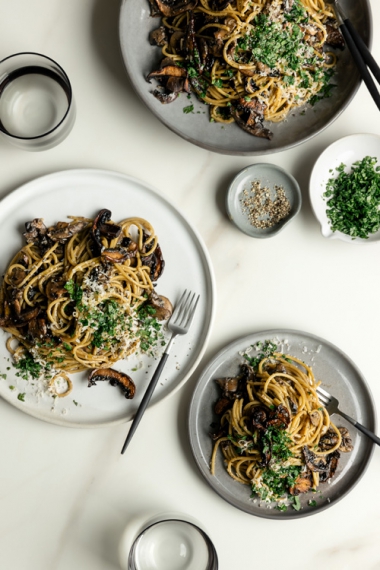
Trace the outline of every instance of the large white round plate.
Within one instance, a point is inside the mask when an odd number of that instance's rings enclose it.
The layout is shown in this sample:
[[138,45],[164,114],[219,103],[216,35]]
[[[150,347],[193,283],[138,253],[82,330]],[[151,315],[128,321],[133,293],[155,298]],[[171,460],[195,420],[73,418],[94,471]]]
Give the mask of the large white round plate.
[[[60,172],[37,179],[21,187],[9,195],[1,202],[0,213],[1,274],[3,274],[11,258],[24,243],[22,235],[25,222],[37,217],[44,218],[47,225],[66,220],[67,215],[93,216],[102,208],[110,208],[114,222],[131,216],[142,217],[150,221],[156,230],[166,263],[164,272],[157,285],[157,292],[166,296],[175,304],[185,288],[200,293],[200,300],[190,332],[186,336],[178,337],[151,401],[151,405],[159,402],[180,387],[189,377],[199,362],[206,348],[212,325],[215,303],[215,290],[213,273],[208,254],[198,233],[178,210],[147,184],[122,174],[109,171],[84,169]],[[118,363],[115,367],[130,374],[136,384],[136,397],[132,400],[126,400],[117,387],[113,387],[107,383],[98,383],[96,387],[87,388],[87,373],[80,373],[72,376],[74,388],[69,397],[53,400],[50,395],[37,393],[36,385],[16,377],[5,343],[8,334],[0,329],[0,374],[7,378],[0,378],[0,396],[24,412],[51,423],[75,427],[95,427],[121,423],[132,419],[158,362],[153,357],[131,357]],[[25,395],[23,402],[17,398],[20,393]]]
[[[222,454],[218,453],[215,475],[211,475],[209,467],[213,444],[209,434],[212,430],[210,426],[217,418],[213,411],[214,404],[220,396],[215,380],[217,378],[233,376],[238,373],[240,364],[245,361],[241,353],[259,341],[274,340],[278,345],[279,351],[299,358],[312,367],[316,379],[321,381],[324,388],[338,399],[341,410],[372,431],[375,432],[375,411],[373,399],[364,377],[349,357],[338,348],[322,338],[304,332],[276,329],[250,334],[229,344],[216,355],[202,373],[197,384],[190,407],[189,422],[190,441],[195,459],[203,475],[212,488],[223,498],[234,506],[250,514],[271,519],[287,519],[308,516],[328,508],[346,495],[359,480],[367,468],[375,446],[372,441],[339,416],[334,416],[333,421],[338,426],[344,426],[348,428],[353,441],[354,449],[351,453],[342,453],[336,474],[328,483],[320,484],[319,492],[300,495],[301,509],[297,511],[290,507],[284,512],[261,505],[251,495],[250,487],[237,482],[229,476],[223,464]],[[308,506],[308,500],[316,500],[316,507]]]
[[323,195],[326,190],[326,186],[329,179],[338,177],[336,169],[343,163],[346,167],[345,172],[350,172],[353,164],[367,156],[374,157],[378,160],[376,166],[380,166],[380,136],[373,134],[364,134],[355,134],[344,137],[336,141],[325,149],[318,158],[313,168],[310,179],[309,188],[311,204],[315,215],[321,226],[321,232],[324,237],[332,239],[337,239],[355,244],[372,242],[380,240],[380,230],[374,233],[369,235],[367,239],[358,238],[352,239],[352,237],[339,231],[332,232],[329,220],[327,216],[327,201]]

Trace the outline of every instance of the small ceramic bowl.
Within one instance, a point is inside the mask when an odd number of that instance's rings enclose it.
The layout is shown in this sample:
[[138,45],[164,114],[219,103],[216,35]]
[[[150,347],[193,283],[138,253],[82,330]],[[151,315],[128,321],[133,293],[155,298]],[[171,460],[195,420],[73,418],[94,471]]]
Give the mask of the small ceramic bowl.
[[352,243],[366,243],[380,240],[380,231],[369,235],[368,239],[355,238],[338,231],[332,232],[326,212],[327,208],[327,203],[323,195],[326,189],[326,185],[329,179],[337,176],[336,168],[343,164],[347,167],[346,171],[349,171],[354,162],[361,160],[367,156],[378,158],[378,166],[380,163],[380,136],[373,134],[354,134],[338,140],[325,149],[316,162],[312,171],[310,179],[309,188],[311,204],[315,215],[321,226],[322,235],[327,238],[340,240]]
[[[248,166],[239,172],[232,182],[227,193],[226,206],[229,217],[234,224],[242,231],[250,237],[259,238],[267,238],[272,237],[279,233],[297,214],[301,207],[302,200],[300,188],[295,178],[282,168],[273,164],[267,163],[258,163]],[[283,188],[286,196],[290,204],[290,213],[282,220],[270,228],[258,228],[252,225],[247,214],[242,205],[243,194],[245,190],[250,191],[254,181],[259,181],[261,187],[268,187],[272,192],[276,186]]]

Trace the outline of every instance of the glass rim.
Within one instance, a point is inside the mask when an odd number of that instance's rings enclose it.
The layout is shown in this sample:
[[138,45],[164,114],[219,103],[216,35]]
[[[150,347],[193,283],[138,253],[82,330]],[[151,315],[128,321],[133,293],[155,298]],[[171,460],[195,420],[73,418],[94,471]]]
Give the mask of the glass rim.
[[0,65],[4,62],[12,58],[23,55],[35,55],[43,58],[48,60],[58,67],[62,73],[67,83],[68,89],[68,106],[66,111],[64,115],[57,125],[48,131],[40,135],[35,136],[31,137],[24,137],[12,134],[2,127],[1,121],[0,124],[0,131],[7,136],[16,139],[26,141],[31,141],[41,139],[47,136],[55,131],[60,127],[67,117],[72,107],[73,101],[73,96],[71,83],[69,78],[67,74],[60,64],[59,64],[53,59],[45,55],[38,52],[18,52],[0,60]]
[[128,560],[130,570],[136,570],[135,557],[137,543],[147,531],[153,527],[163,523],[172,522],[179,522],[187,524],[195,528],[203,538],[207,546],[209,554],[209,560],[207,570],[217,570],[219,566],[217,553],[214,545],[211,539],[205,531],[196,524],[187,520],[173,517],[163,519],[153,522],[141,530],[134,540],[130,549]]

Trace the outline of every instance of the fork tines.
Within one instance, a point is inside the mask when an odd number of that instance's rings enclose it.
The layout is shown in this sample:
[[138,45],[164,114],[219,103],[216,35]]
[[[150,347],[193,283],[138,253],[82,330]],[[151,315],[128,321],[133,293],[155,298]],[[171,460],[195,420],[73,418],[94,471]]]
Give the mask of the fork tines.
[[186,328],[190,326],[199,298],[199,294],[195,300],[196,294],[189,291],[185,290],[178,303],[173,313],[171,320],[173,322],[178,326]]

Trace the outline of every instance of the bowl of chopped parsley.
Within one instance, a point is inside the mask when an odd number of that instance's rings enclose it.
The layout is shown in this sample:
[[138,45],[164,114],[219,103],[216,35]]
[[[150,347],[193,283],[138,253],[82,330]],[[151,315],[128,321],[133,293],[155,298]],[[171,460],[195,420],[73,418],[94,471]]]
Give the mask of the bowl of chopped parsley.
[[373,134],[355,134],[340,139],[325,149],[316,162],[311,175],[309,188],[311,204],[315,215],[321,226],[322,235],[327,238],[341,240],[353,243],[364,243],[380,240],[380,136]]

